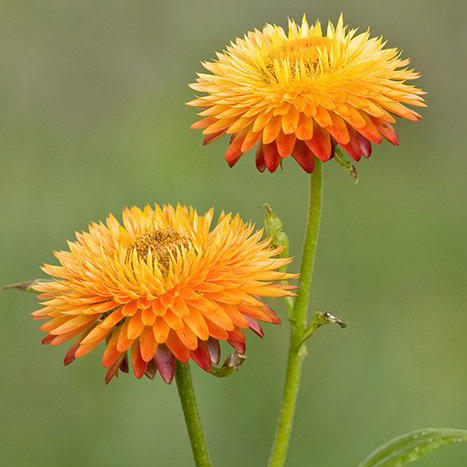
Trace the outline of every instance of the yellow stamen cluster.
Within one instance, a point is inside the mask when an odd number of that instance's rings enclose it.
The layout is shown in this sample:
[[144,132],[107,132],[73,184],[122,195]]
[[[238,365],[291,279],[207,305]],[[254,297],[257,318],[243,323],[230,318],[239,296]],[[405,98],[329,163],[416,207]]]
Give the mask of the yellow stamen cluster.
[[271,83],[275,82],[279,83],[281,79],[299,80],[305,77],[312,77],[314,78],[322,72],[322,68],[320,65],[320,56],[329,51],[331,41],[325,37],[313,37],[309,38],[297,39],[280,44],[265,52],[264,59],[262,56],[258,64],[260,68],[264,66],[266,80]]
[[167,271],[172,257],[179,251],[181,247],[187,249],[190,245],[189,239],[169,228],[157,230],[140,235],[131,246],[129,250],[129,258],[131,259],[134,250],[140,260],[146,261],[150,253],[153,261],[156,261],[160,270]]

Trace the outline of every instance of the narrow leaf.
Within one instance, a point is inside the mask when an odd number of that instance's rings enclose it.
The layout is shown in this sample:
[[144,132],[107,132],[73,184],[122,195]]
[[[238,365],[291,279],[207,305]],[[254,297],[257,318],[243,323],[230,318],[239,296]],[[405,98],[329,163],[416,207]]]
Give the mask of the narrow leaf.
[[311,323],[307,326],[303,334],[301,341],[299,345],[299,349],[303,346],[308,339],[313,336],[317,329],[324,325],[331,324],[338,324],[342,328],[346,328],[347,324],[335,316],[330,313],[326,312],[316,312],[313,316]]
[[353,179],[355,184],[357,184],[359,180],[359,177],[358,172],[356,168],[344,154],[339,148],[336,148],[335,155],[334,159],[340,166],[344,168],[347,172]]
[[[265,203],[264,207],[266,211],[264,223],[266,234],[271,238],[271,242],[274,247],[280,247],[283,249],[279,256],[280,257],[289,257],[289,244],[288,237],[284,231],[282,222],[269,204]],[[291,314],[294,306],[294,301],[292,297],[286,296],[284,300],[289,311]],[[286,265],[279,270],[286,272]],[[287,281],[283,281],[284,284],[287,284]]]
[[213,376],[220,377],[225,377],[229,376],[236,371],[237,371],[240,366],[245,362],[246,356],[235,351],[230,355],[229,355],[220,368],[212,366],[210,372]]
[[289,254],[289,243],[288,238],[283,228],[283,223],[277,215],[273,210],[269,204],[263,204],[266,211],[264,223],[265,227],[266,234],[271,237],[272,245],[275,247],[282,247],[283,249],[279,256],[282,257],[287,257]]
[[24,282],[5,285],[4,286],[0,286],[0,292],[11,289],[14,289],[23,291],[32,292],[34,293],[35,291],[32,287],[33,285],[42,281],[43,280],[32,280],[30,281]]
[[412,462],[425,455],[443,446],[463,441],[467,441],[467,430],[443,428],[440,429],[428,428],[411,432],[396,438],[383,445],[367,457],[358,467],[400,467]]

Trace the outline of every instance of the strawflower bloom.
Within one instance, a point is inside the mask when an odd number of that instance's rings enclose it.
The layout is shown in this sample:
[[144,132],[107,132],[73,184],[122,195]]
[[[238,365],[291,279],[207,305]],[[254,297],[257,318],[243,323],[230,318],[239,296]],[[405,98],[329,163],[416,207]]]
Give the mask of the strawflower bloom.
[[420,119],[420,115],[404,105],[425,106],[421,96],[424,92],[404,82],[420,76],[408,67],[409,61],[400,59],[400,52],[394,48],[386,48],[382,38],[370,38],[369,31],[356,35],[357,29],[347,29],[341,16],[336,26],[329,24],[325,35],[319,22],[310,27],[304,17],[301,26],[290,20],[288,34],[280,26],[266,25],[263,30],[250,32],[242,39],[238,38],[222,53],[217,53],[217,60],[202,64],[210,73],[198,74],[197,82],[190,86],[195,90],[205,94],[188,103],[202,110],[203,119],[194,124],[193,128],[203,128],[205,145],[228,133],[232,137],[224,158],[231,167],[249,150],[257,145],[256,166],[262,173],[266,168],[271,172],[275,171],[283,159],[292,156],[305,171],[312,172],[314,165],[314,156],[324,162],[332,157],[338,144],[356,161],[371,155],[372,143],[380,144],[383,136],[393,144],[398,144],[398,138],[391,124],[395,122],[394,115],[413,121]]
[[44,307],[32,314],[37,319],[49,319],[40,329],[48,333],[42,343],[57,345],[76,337],[65,358],[65,365],[90,352],[102,341],[106,341],[102,364],[107,368],[106,383],[121,371],[128,372],[128,355],[130,350],[133,373],[138,379],[145,375],[152,379],[158,370],[168,385],[174,377],[176,361],[185,362],[192,359],[207,372],[219,361],[220,349],[219,341],[227,341],[240,353],[245,353],[245,337],[242,331],[249,328],[262,337],[263,331],[258,321],[277,324],[281,321],[270,308],[261,301],[261,297],[280,297],[292,294],[292,288],[275,282],[297,277],[277,270],[290,262],[291,258],[278,258],[281,249],[272,247],[269,239],[262,240],[262,230],[254,231],[254,225],[243,223],[240,217],[222,213],[215,227],[210,231],[213,209],[200,216],[193,208],[156,205],[154,209],[148,206],[142,210],[136,207],[126,208],[123,213],[123,226],[111,214],[104,223],[91,223],[88,232],[76,233],[76,241],[68,243],[69,251],[54,252],[61,265],[44,265],[43,270],[54,279],[40,282],[34,286]]

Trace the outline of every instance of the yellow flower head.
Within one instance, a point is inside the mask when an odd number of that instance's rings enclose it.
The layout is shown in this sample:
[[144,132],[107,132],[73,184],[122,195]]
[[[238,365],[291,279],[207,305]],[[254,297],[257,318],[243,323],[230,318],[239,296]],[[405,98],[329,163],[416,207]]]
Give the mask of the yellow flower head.
[[192,89],[206,94],[190,102],[189,105],[202,109],[203,119],[194,124],[193,128],[204,128],[205,145],[225,134],[232,135],[225,157],[230,166],[234,165],[242,155],[257,145],[256,163],[258,170],[275,172],[282,159],[292,156],[307,172],[313,171],[314,157],[326,162],[332,157],[337,143],[355,160],[371,155],[371,143],[379,144],[383,136],[393,144],[398,144],[397,136],[391,125],[395,120],[393,115],[416,121],[422,117],[404,105],[425,106],[421,95],[425,93],[404,81],[418,78],[419,74],[408,68],[409,60],[402,60],[396,48],[386,48],[382,38],[370,38],[369,31],[356,35],[356,29],[348,30],[341,16],[336,26],[329,24],[324,36],[319,22],[310,27],[304,17],[300,26],[290,19],[288,35],[280,26],[266,25],[262,31],[256,30],[230,44],[224,52],[217,54],[217,61],[202,63],[211,74],[198,74],[197,82],[191,85]]
[[76,234],[77,240],[69,243],[69,251],[54,252],[61,266],[45,265],[42,269],[54,279],[40,282],[33,288],[40,292],[43,308],[33,313],[35,319],[49,319],[40,329],[48,333],[42,342],[57,345],[76,338],[65,358],[66,365],[91,351],[102,341],[106,341],[102,364],[107,368],[106,383],[121,370],[128,371],[127,353],[130,349],[133,372],[138,379],[144,375],[153,378],[157,370],[168,384],[173,380],[176,360],[186,362],[191,358],[207,372],[219,359],[219,341],[225,340],[241,353],[245,351],[244,329],[249,328],[262,337],[262,330],[257,320],[277,324],[281,322],[273,311],[261,301],[260,297],[279,297],[293,294],[291,288],[274,282],[297,277],[277,270],[292,260],[274,257],[282,250],[271,247],[269,239],[261,240],[262,233],[236,216],[222,213],[215,227],[210,231],[213,209],[200,217],[192,208],[155,205],[155,210],[147,206],[142,210],[136,207],[123,210],[123,226],[110,214],[105,223],[91,224],[88,232]]

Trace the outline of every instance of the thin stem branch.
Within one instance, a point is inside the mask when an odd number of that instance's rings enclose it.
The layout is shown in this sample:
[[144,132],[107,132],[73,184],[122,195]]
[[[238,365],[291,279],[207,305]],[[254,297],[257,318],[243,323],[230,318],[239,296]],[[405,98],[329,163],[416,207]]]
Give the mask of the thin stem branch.
[[187,429],[191,444],[194,459],[197,467],[212,467],[200,418],[193,386],[189,364],[177,362],[176,381]]
[[323,178],[321,162],[315,159],[316,163],[311,178],[310,200],[307,225],[301,265],[299,288],[293,311],[290,317],[290,342],[286,376],[280,413],[273,446],[269,462],[269,467],[283,467],[285,463],[293,422],[303,360],[306,354],[306,350],[301,344],[306,327],[309,301],[317,244],[321,212],[323,188]]

